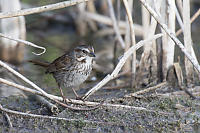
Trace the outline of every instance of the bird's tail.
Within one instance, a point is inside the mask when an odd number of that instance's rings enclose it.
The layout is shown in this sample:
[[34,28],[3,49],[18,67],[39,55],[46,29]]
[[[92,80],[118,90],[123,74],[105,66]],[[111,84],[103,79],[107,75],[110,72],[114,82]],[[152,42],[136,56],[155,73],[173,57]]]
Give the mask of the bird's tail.
[[30,62],[34,64],[35,65],[41,66],[44,67],[48,67],[49,65],[50,64],[46,62],[42,62],[34,60],[30,60],[27,62]]

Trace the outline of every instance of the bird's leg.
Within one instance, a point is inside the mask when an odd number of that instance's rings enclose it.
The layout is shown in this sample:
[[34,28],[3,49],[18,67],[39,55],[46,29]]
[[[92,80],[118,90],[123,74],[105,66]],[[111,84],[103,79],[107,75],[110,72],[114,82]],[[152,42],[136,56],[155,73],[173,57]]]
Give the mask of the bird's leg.
[[73,92],[77,98],[78,96],[79,98],[79,96],[74,89],[75,88],[72,88]]
[[75,95],[77,100],[82,100],[82,99],[76,92],[74,88],[72,88],[73,91]]
[[63,102],[66,103],[66,99],[64,95],[61,87],[59,85],[60,92],[63,99]]

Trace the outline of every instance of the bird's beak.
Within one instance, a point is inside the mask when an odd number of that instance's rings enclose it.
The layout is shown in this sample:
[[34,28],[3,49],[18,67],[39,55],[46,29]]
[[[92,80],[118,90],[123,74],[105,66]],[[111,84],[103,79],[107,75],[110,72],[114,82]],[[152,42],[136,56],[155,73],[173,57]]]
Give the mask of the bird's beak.
[[92,51],[90,54],[90,57],[96,57],[96,56]]

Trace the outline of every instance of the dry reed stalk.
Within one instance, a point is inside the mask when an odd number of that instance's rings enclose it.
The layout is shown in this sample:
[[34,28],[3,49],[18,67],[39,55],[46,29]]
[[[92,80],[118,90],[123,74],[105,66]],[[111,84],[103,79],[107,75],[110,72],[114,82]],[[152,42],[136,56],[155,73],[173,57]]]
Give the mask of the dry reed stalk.
[[[167,69],[166,62],[167,62],[166,59],[167,59],[166,57],[166,53],[167,52],[163,51],[164,48],[163,47],[167,46],[168,42],[168,36],[166,32],[165,33],[164,29],[161,28],[161,32],[163,33],[162,41],[162,60],[161,58],[162,62],[162,78],[165,82],[166,80]],[[160,11],[161,18],[162,20],[160,21],[166,24],[168,23],[167,14],[168,14],[167,11],[167,1],[165,0],[166,1],[162,1],[161,6],[162,4],[162,7]],[[163,75],[164,74],[166,75]]]
[[[190,0],[183,0],[183,15],[184,31],[184,44],[186,49],[192,56],[195,60],[197,62],[198,62],[195,55],[192,45],[191,31],[190,14]],[[194,71],[192,63],[186,58],[188,57],[185,57],[185,66],[187,83],[189,84],[193,82],[194,78]]]
[[[123,0],[123,1],[126,11],[128,18],[130,29],[131,42],[131,46],[134,46],[136,44],[135,35],[134,26],[133,28],[134,24],[133,26],[133,20],[131,10],[129,8],[128,2],[127,0]],[[131,86],[132,88],[135,84],[136,69],[136,52],[134,52],[132,56],[131,73],[132,73],[131,80]]]
[[181,0],[176,0],[176,3],[180,12],[180,13],[183,18],[183,1]]
[[[94,3],[94,1],[88,1],[87,6],[88,11],[94,13],[96,13],[96,9]],[[97,31],[97,27],[96,22],[93,21],[89,19],[87,19],[88,23],[93,31]]]
[[[190,20],[190,23],[192,23],[199,17],[200,13],[200,9],[198,9],[198,11],[194,14]],[[176,32],[176,36],[180,35],[183,31],[182,28],[180,29]]]
[[[142,5],[142,9],[141,7],[142,11],[142,24],[144,32],[143,37],[143,39],[147,39],[148,38],[148,34],[152,32],[150,30],[149,32],[150,22],[150,14],[146,8]],[[144,48],[144,53],[145,51],[149,52],[151,48],[151,45],[145,45]],[[147,2],[150,3],[150,1]]]
[[34,88],[42,93],[43,95],[48,97],[47,93],[44,91],[39,87],[31,81],[24,76],[18,72],[16,71],[5,63],[0,60],[0,66],[4,67],[5,68],[12,73],[17,76],[30,85]]
[[[131,42],[130,33],[130,26],[128,21],[128,17],[126,15],[126,25],[125,40],[125,47],[124,51],[126,52],[130,47]],[[124,66],[123,69],[123,71],[131,70],[131,58],[127,59],[127,61]],[[133,4],[133,0],[130,0],[128,1],[130,12],[132,12]]]
[[[0,58],[1,58],[6,61],[15,64],[19,64],[23,61],[24,57],[24,45],[19,42],[18,42],[3,38],[0,38],[1,42],[0,47]],[[24,16],[20,16],[20,17],[11,18],[1,19],[1,21],[0,28],[2,33],[8,36],[9,36],[25,40],[26,38],[26,34],[25,21]],[[1,0],[0,7],[1,5],[1,11],[3,12],[16,11],[21,9],[20,1],[18,0],[13,0],[11,4],[10,1],[5,0]]]
[[111,18],[112,19],[113,27],[116,33],[117,38],[122,48],[126,47],[125,46],[124,40],[123,39],[120,33],[119,28],[117,24],[117,22],[114,11],[113,6],[111,0],[107,0],[108,5]]
[[115,68],[111,74],[109,74],[102,80],[90,90],[83,96],[83,99],[87,99],[87,98],[98,90],[111,80],[115,78],[118,74],[128,58],[129,57],[133,54],[131,53],[135,53],[134,52],[145,44],[151,42],[151,41],[156,39],[162,36],[162,34],[158,34],[156,35],[152,38],[138,42],[138,43],[130,48],[129,49],[127,52],[125,52],[123,56],[120,60]]
[[[142,55],[140,60],[139,67],[139,71],[138,69],[137,74],[135,82],[137,83],[136,86],[137,88],[140,83],[141,82],[142,82],[141,78],[143,78],[143,74],[145,70],[145,68],[148,69],[150,68],[146,68],[150,65],[146,63],[148,62],[148,59],[147,58],[149,57],[152,47],[152,43],[144,46]],[[142,7],[142,23],[144,32],[143,37],[143,39],[147,39],[148,38],[150,33],[153,33],[154,36],[155,31],[150,30],[150,15],[148,11],[143,5]],[[149,0],[148,2],[150,2]]]
[[159,15],[147,4],[145,0],[140,0],[141,2],[147,9],[156,20],[160,25],[163,29],[171,38],[177,45],[185,55],[190,61],[192,63],[199,73],[200,73],[200,67],[198,63],[195,58],[188,53],[184,46],[175,35],[175,34],[172,33],[171,30],[168,29],[167,25],[163,23]]
[[[12,86],[17,87],[26,91],[32,92],[35,94],[41,95],[52,100],[61,105],[70,109],[75,110],[85,110],[87,109],[82,109],[69,106],[63,103],[60,102],[58,102],[64,100],[60,97],[59,97],[52,95],[49,94],[44,91],[39,87],[31,81],[16,71],[6,64],[4,62],[0,61],[0,65],[5,68],[12,73],[17,76],[30,85],[37,90],[33,90],[29,88],[19,85],[18,85],[14,83],[0,78],[0,82],[3,83],[5,83]],[[84,97],[85,99],[87,98],[92,94],[99,89],[108,82],[117,76],[119,72],[124,64],[126,60],[134,51],[142,46],[146,43],[153,40],[158,38],[162,36],[163,35],[160,34],[156,35],[152,38],[148,40],[141,41],[136,45],[135,45],[128,50],[124,55],[120,61],[111,75],[109,75],[100,82],[87,93],[86,94]],[[103,106],[121,107],[124,108],[130,108],[142,110],[147,110],[144,108],[138,107],[134,107],[122,105],[103,104]],[[66,99],[67,102],[70,102],[88,105],[89,104],[95,105],[94,104],[98,105],[99,103],[88,102],[84,101],[85,102],[78,100]]]
[[[67,105],[64,103],[60,102],[54,98],[48,95],[50,94],[47,93],[31,81],[27,78],[18,72],[16,71],[5,63],[0,60],[0,66],[4,67],[5,68],[9,71],[15,75],[20,78],[27,83],[40,92],[41,94],[47,98],[48,98],[59,104],[64,107],[74,110],[89,110],[87,109],[82,109],[74,107],[72,107],[68,105]],[[1,82],[6,82],[4,81],[9,82],[3,79],[1,79]]]
[[[0,78],[0,83],[2,83],[18,88],[24,91],[26,91],[34,94],[39,95],[46,97],[46,96],[41,93],[40,91],[34,90],[30,88],[25,87],[21,85],[14,83],[4,79]],[[125,105],[113,104],[106,103],[102,103],[101,105],[105,107],[124,109],[133,109],[143,111],[151,112],[155,112],[156,111],[149,110],[143,107],[137,107]],[[100,103],[96,102],[92,102],[79,100],[70,99],[66,99],[67,102],[69,103],[83,105],[92,106],[96,106],[100,104]],[[64,99],[61,97],[56,96],[46,93],[49,99],[50,96],[52,99],[61,101]],[[160,112],[160,113],[165,114],[164,112]]]
[[[166,78],[167,72],[170,66],[173,65],[174,59],[174,52],[175,44],[173,40],[167,35],[166,35],[163,40],[163,65],[162,63],[163,71],[163,79],[165,82]],[[168,0],[165,4],[166,4],[166,8],[163,12],[163,14],[167,15],[165,17],[165,23],[169,24],[168,25],[168,27],[173,34],[175,34],[175,1]],[[164,30],[163,32],[165,32]]]
[[78,11],[78,15],[75,22],[76,24],[77,29],[76,27],[76,29],[79,35],[81,36],[85,36],[86,35],[88,30],[86,20],[84,16],[85,9],[86,7],[86,3],[81,3],[77,5],[76,4]]
[[177,20],[181,29],[183,30],[184,29],[183,22],[182,20],[179,12],[176,5],[175,6],[175,11]]
[[8,18],[13,17],[22,16],[38,13],[48,11],[59,9],[75,5],[80,3],[90,1],[88,0],[68,0],[70,1],[59,2],[59,3],[47,5],[39,7],[32,8],[15,11],[5,12],[0,13],[0,18]]

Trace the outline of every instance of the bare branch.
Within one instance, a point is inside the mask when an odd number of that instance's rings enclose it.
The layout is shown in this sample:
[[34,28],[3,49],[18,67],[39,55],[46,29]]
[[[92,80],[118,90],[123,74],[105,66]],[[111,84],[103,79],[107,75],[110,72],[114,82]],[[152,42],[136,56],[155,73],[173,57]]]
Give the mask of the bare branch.
[[154,90],[167,84],[167,82],[163,82],[155,86],[147,88],[143,90],[132,93],[125,96],[126,97],[132,97],[143,94],[144,93]]
[[[81,120],[77,119],[70,119],[57,117],[44,115],[40,115],[27,113],[16,111],[12,110],[2,107],[1,103],[0,106],[0,110],[3,112],[11,114],[20,115],[28,117],[26,116],[36,118],[50,119],[57,120],[74,121],[78,121],[77,122]],[[83,120],[83,122],[90,123],[103,123],[101,122],[95,121]]]
[[[18,88],[24,91],[25,91],[38,95],[45,96],[42,93],[36,90],[34,90],[30,88],[25,87],[21,85],[14,83],[4,79],[0,78],[0,83],[3,83],[8,85],[11,86]],[[141,107],[137,107],[125,105],[114,104],[104,103],[103,102],[102,106],[107,107],[112,107],[110,108],[116,107],[114,108],[129,109],[133,109],[141,111],[141,110],[144,111],[150,112],[154,112],[156,111],[145,109],[147,108]],[[79,100],[70,99],[66,99],[66,101],[73,104],[77,104],[91,106],[96,106],[100,104],[101,103],[96,102],[92,102]],[[48,98],[51,97],[52,99],[61,101],[63,100],[62,97],[55,96],[47,93]],[[163,114],[163,113],[165,114],[164,112],[159,112]]]
[[129,57],[130,57],[133,52],[134,54],[134,52],[145,44],[150,42],[151,41],[156,39],[162,36],[162,34],[158,34],[153,37],[149,39],[145,40],[143,40],[139,42],[135,45],[130,48],[124,53],[123,57],[122,57],[113,71],[112,74],[108,74],[104,79],[95,86],[84,95],[83,99],[86,99],[91,95],[98,90],[107,83],[111,80],[115,78],[116,77],[123,66],[128,58]]
[[36,101],[37,101],[41,104],[45,105],[53,114],[57,114],[59,111],[58,107],[54,104],[53,104],[50,102],[48,102],[50,101],[41,96],[37,95],[36,96]]
[[9,127],[12,128],[13,126],[9,116],[5,111],[4,113],[3,113],[7,121]]
[[17,76],[30,85],[37,90],[44,96],[50,99],[63,106],[70,109],[75,110],[84,110],[86,109],[75,108],[77,107],[72,107],[63,103],[59,102],[60,101],[53,99],[55,98],[49,97],[49,94],[44,91],[39,87],[31,81],[18,72],[13,69],[5,63],[0,60],[0,66],[4,67],[5,68],[12,73]]
[[33,14],[42,12],[54,10],[63,8],[71,6],[84,2],[89,1],[87,0],[68,0],[70,1],[59,2],[59,3],[47,5],[39,7],[26,9],[16,11],[4,12],[0,13],[0,18],[7,18],[21,16]]
[[[0,78],[0,83],[3,83],[7,85],[12,86],[24,91],[29,92],[33,94],[40,95],[40,96],[44,96],[40,91],[34,90],[30,88],[20,85],[10,81]],[[50,97],[53,99],[55,99],[60,101],[64,100],[60,97],[49,94],[47,94],[49,98]]]
[[44,95],[48,97],[46,92],[44,91],[39,87],[31,81],[18,72],[16,71],[5,63],[0,60],[0,66],[4,67],[5,68],[12,73],[20,78],[24,81],[29,84],[34,88],[39,91]]
[[[80,108],[72,107],[69,105],[67,105],[59,101],[63,101],[63,98],[52,95],[49,94],[45,92],[46,93],[43,93],[39,91],[34,90],[23,86],[9,81],[4,79],[0,78],[0,83],[2,83],[18,88],[24,91],[26,91],[30,92],[34,94],[40,95],[52,100],[61,105],[64,107],[68,108],[72,110],[78,110],[82,111],[91,110],[95,109],[99,107],[99,105],[103,105],[101,103],[99,104],[95,104],[98,105],[92,108]],[[57,112],[58,108],[57,110],[57,107],[51,104],[49,107],[50,107],[51,111],[56,112]],[[73,100],[66,99],[67,102],[71,102]],[[47,104],[49,104],[48,102]]]
[[45,53],[46,52],[46,48],[42,47],[27,41],[15,38],[13,38],[4,34],[0,33],[0,36],[11,40],[25,44],[33,47],[38,48],[43,50],[43,52],[36,54],[38,53],[32,52],[32,53],[36,55],[41,55]]

